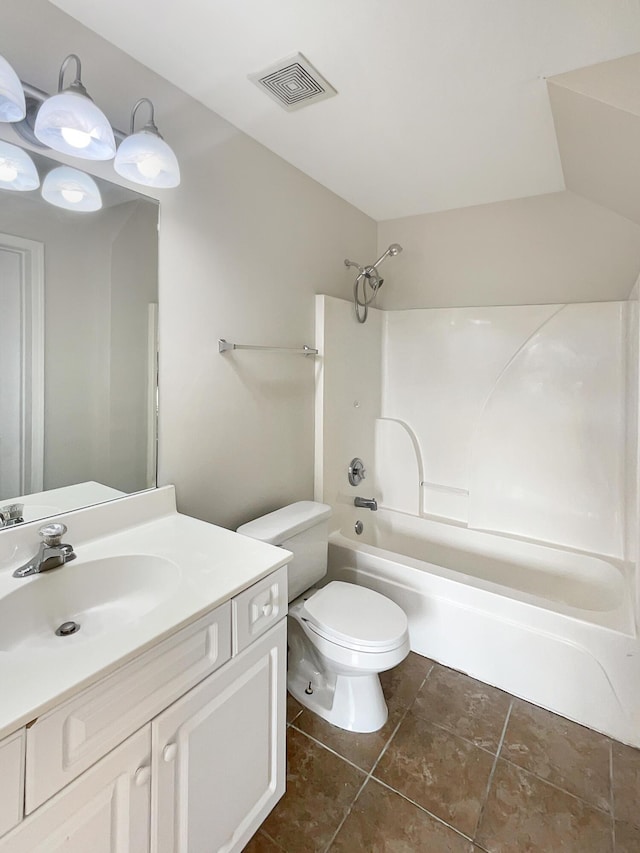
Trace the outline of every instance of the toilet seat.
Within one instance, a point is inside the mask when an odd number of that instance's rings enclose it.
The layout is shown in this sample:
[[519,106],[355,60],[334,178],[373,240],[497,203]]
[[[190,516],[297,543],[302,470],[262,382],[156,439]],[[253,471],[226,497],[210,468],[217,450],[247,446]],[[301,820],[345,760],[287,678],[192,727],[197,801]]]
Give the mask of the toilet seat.
[[304,601],[301,617],[307,624],[309,630],[328,641],[352,650],[373,653],[384,653],[403,645],[407,640],[408,622],[405,612],[394,602],[371,589],[339,581],[332,581]]

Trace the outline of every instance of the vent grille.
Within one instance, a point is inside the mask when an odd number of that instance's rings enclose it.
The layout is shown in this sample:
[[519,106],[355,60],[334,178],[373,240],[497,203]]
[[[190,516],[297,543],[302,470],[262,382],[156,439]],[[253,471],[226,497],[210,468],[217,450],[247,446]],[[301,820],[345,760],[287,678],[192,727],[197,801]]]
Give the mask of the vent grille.
[[335,95],[338,93],[328,82],[311,64],[302,54],[298,53],[280,61],[258,73],[249,75],[249,79],[276,101],[287,111],[292,111]]

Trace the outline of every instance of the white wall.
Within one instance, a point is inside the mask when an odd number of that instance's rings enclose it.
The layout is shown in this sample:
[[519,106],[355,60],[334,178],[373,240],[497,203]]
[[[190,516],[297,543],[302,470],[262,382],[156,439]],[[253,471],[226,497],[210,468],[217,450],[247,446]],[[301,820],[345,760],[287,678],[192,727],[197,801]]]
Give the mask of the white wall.
[[381,222],[378,229],[378,248],[381,253],[391,242],[398,242],[405,248],[402,254],[385,262],[381,269],[386,279],[377,305],[382,308],[400,309],[405,308],[553,304],[627,299],[640,270],[640,226],[622,216],[570,192],[563,192]]
[[[374,222],[151,72],[42,0],[5,0],[0,50],[24,79],[50,92],[55,88],[59,64],[68,52],[78,52],[83,60],[83,78],[90,93],[117,127],[128,128],[130,107],[143,95],[155,100],[158,127],[177,153],[182,169],[182,184],[178,190],[161,191],[160,278],[160,483],[175,482],[180,511],[231,526],[290,501],[311,497],[313,489],[313,427],[314,365],[301,357],[236,353],[220,357],[216,349],[219,336],[238,343],[296,346],[313,341],[315,292],[348,293],[352,282],[341,261],[345,256],[372,257],[376,250],[376,228]],[[114,177],[110,166],[97,164],[89,170]],[[294,121],[296,117],[283,114],[282,121]]]
[[341,293],[351,288],[342,259],[352,253],[374,252],[375,226],[370,220],[241,134],[235,133],[216,146],[212,154],[185,162],[185,188],[163,207],[161,220],[160,405],[161,481],[176,482],[181,510],[232,526],[289,502],[312,497],[314,444],[314,360],[299,356],[246,352],[218,355],[217,338],[239,343],[291,347],[313,343],[315,292]]

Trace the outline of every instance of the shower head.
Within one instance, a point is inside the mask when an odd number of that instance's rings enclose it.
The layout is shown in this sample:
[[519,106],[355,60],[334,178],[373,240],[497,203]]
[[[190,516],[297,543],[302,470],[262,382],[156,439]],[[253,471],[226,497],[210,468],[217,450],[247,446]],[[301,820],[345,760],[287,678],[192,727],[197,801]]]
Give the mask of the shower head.
[[[373,265],[362,266],[355,262],[348,259],[344,261],[345,267],[357,267],[358,273],[354,285],[354,302],[357,321],[363,323],[367,320],[368,307],[375,297],[384,280],[379,275],[377,268],[388,256],[394,257],[404,250],[400,244],[392,243]],[[369,294],[367,297],[367,284],[369,288]]]
[[394,257],[403,251],[401,244],[393,243],[388,248],[378,259],[373,265],[374,268],[377,268],[379,264],[383,261],[389,256]]

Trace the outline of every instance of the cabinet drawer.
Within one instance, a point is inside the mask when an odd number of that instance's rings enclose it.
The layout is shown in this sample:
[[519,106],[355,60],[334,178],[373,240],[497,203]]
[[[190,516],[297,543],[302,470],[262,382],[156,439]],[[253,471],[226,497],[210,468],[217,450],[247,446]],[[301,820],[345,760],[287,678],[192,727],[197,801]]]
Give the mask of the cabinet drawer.
[[0,836],[19,823],[23,815],[24,779],[25,730],[23,729],[0,741]]
[[285,565],[232,599],[233,617],[233,655],[238,654],[282,618],[286,615],[288,607],[287,567]]
[[226,603],[81,693],[39,718],[27,731],[25,810],[28,814],[192,687],[228,660],[231,655],[231,606]]

